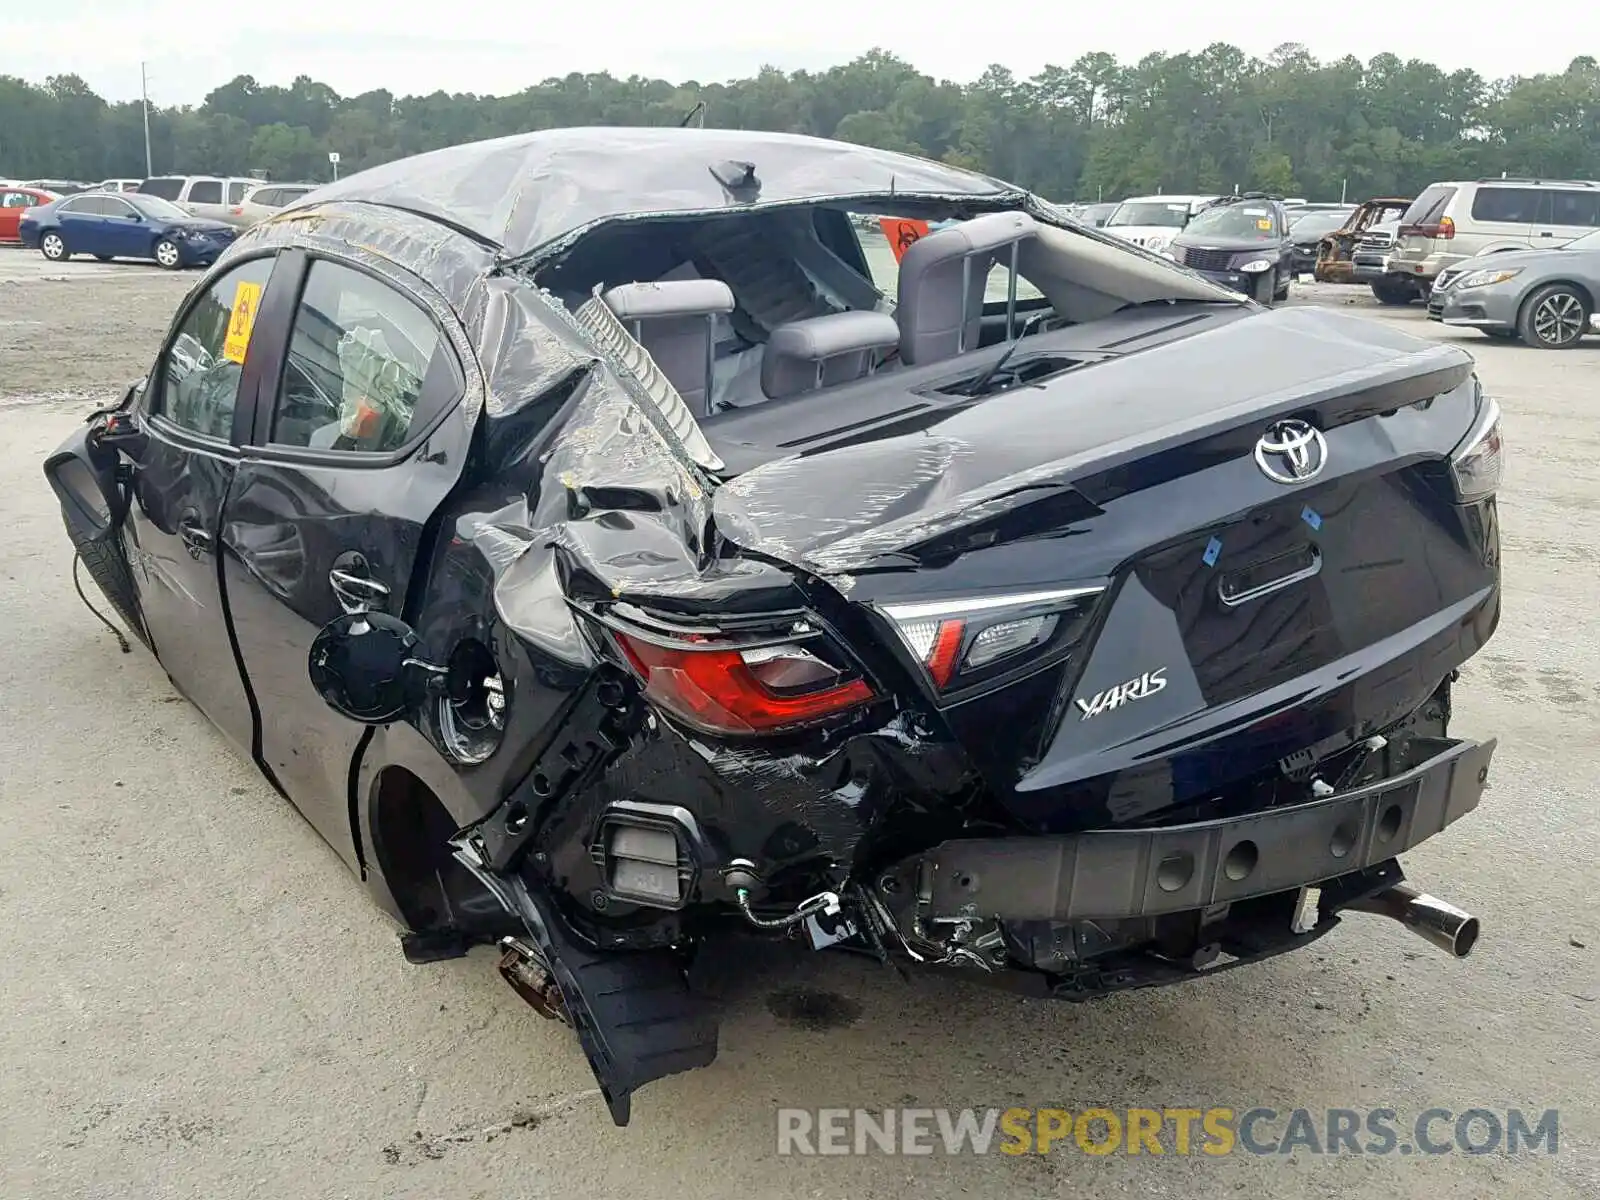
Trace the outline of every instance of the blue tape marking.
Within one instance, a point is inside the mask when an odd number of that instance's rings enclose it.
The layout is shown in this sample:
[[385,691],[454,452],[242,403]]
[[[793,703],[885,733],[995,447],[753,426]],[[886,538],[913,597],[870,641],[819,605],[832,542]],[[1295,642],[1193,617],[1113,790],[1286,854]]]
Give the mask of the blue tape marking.
[[1203,562],[1208,566],[1214,566],[1220,554],[1222,544],[1219,539],[1213,537],[1207,544],[1203,557]]
[[1322,517],[1309,507],[1304,507],[1301,514],[1301,519],[1314,530],[1318,530],[1323,522]]

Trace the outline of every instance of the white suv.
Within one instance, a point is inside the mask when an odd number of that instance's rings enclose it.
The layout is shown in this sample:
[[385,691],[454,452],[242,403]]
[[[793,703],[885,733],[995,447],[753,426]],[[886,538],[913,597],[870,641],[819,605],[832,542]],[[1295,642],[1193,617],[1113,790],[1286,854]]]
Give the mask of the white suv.
[[241,203],[247,193],[265,181],[253,178],[193,176],[168,176],[147,178],[138,187],[139,193],[152,194],[173,202],[194,216],[220,221],[228,221],[232,207]]
[[1427,187],[1404,213],[1388,266],[1389,274],[1408,277],[1422,284],[1423,295],[1440,272],[1467,258],[1496,251],[1554,248],[1600,228],[1600,183],[1589,181],[1551,181],[1504,178],[1462,182],[1440,182]]
[[1104,227],[1106,232],[1156,252],[1163,252],[1196,214],[1218,198],[1214,195],[1158,195],[1125,198],[1106,220]]

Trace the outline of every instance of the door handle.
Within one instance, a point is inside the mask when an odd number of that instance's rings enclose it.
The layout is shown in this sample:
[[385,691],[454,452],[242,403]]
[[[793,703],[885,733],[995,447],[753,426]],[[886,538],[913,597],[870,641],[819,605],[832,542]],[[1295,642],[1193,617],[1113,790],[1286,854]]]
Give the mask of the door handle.
[[389,596],[389,587],[370,576],[335,567],[328,574],[330,585],[343,611],[348,614],[355,614],[369,611],[375,608],[381,609],[386,603]]
[[190,519],[185,519],[178,525],[178,535],[186,547],[191,557],[197,559],[212,549],[212,537],[208,532]]

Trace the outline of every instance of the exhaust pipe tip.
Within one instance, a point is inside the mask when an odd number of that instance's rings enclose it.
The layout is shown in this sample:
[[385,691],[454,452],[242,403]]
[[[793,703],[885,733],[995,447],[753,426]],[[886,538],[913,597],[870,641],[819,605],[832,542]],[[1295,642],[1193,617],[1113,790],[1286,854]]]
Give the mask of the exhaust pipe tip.
[[1478,918],[1436,897],[1420,892],[1406,884],[1399,883],[1351,906],[1355,910],[1375,913],[1395,920],[1430,944],[1457,958],[1466,958],[1475,947],[1482,929]]

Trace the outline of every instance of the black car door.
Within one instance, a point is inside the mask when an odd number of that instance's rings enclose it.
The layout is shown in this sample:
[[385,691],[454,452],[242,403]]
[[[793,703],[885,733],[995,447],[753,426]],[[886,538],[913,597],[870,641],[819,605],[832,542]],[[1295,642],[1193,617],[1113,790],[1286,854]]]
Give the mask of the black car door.
[[130,465],[132,499],[122,533],[144,618],[156,654],[176,686],[247,754],[253,747],[253,713],[231,647],[217,554],[222,513],[239,464],[239,444],[247,436],[262,363],[271,358],[271,331],[257,328],[256,314],[269,290],[277,287],[276,257],[269,254],[238,263],[192,294],[173,325],[135,417],[141,437],[121,443]]
[[368,730],[334,713],[311,686],[307,665],[312,640],[326,623],[363,606],[407,617],[414,573],[425,558],[434,513],[462,475],[471,429],[458,411],[466,380],[457,346],[467,346],[453,315],[423,281],[389,266],[290,252],[300,278],[286,350],[261,385],[251,445],[244,449],[224,517],[225,585],[240,657],[260,711],[262,762],[303,814],[352,866],[359,865],[351,819],[353,767]]

